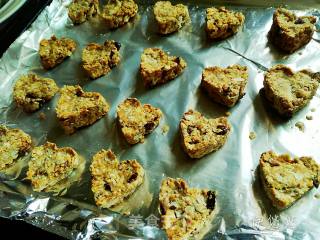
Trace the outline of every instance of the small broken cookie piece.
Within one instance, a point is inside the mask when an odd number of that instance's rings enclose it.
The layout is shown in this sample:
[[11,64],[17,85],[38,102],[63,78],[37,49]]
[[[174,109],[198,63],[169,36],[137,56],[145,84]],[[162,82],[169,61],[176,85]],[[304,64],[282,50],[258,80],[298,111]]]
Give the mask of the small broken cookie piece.
[[305,194],[314,187],[318,188],[320,180],[320,166],[310,157],[302,157],[293,159],[288,155],[278,155],[271,151],[262,154],[260,158],[260,163],[259,168],[261,180],[264,188],[273,205],[280,210],[287,208],[293,204]]
[[273,23],[270,30],[269,34],[269,38],[272,43],[280,49],[286,52],[291,53],[295,51],[305,45],[309,43],[312,38],[315,29],[316,17],[312,16],[304,16],[298,17],[292,12],[284,8],[279,8],[274,12],[273,19]]
[[211,190],[204,189],[190,188],[184,180],[179,178],[175,179],[171,178],[167,178],[162,181],[160,190],[159,199],[162,228],[166,231],[167,236],[169,240],[198,239],[205,226],[211,222],[216,211],[216,192]]
[[189,14],[188,7],[182,4],[172,5],[170,1],[159,1],[155,3],[154,7],[154,11],[155,19],[157,23],[158,27],[158,32],[161,34],[169,34],[177,31],[183,27],[185,25],[191,21],[190,18]]
[[49,192],[56,185],[69,178],[79,165],[80,160],[78,155],[75,150],[69,147],[58,148],[56,144],[48,142],[44,143],[46,144],[36,147],[32,150],[31,159],[28,164],[27,179],[31,181],[33,190],[38,192],[42,191]]
[[202,77],[201,86],[209,95],[214,101],[224,105],[230,107],[234,106],[245,94],[245,88],[248,81],[248,71],[246,66],[233,65],[226,68],[214,67],[205,68],[202,73]]
[[135,17],[138,11],[138,5],[132,0],[108,0],[107,4],[104,6],[102,11],[100,15],[104,20],[109,29],[110,28],[113,29],[121,27],[130,21],[131,19]]
[[30,136],[21,130],[20,129],[8,128],[4,125],[0,125],[0,172],[4,171],[12,166],[17,162],[19,158],[24,156],[31,150],[32,146],[32,140]]
[[143,183],[144,179],[144,170],[137,160],[128,160],[119,162],[114,154],[111,150],[107,150],[107,151],[103,149],[94,155],[92,162],[90,166],[90,170],[92,179],[92,183],[91,188],[94,195],[94,198],[97,206],[104,208],[108,208],[114,206],[123,202],[127,198],[134,193],[139,186]]
[[142,105],[137,98],[128,98],[118,106],[117,111],[117,116],[120,127],[123,134],[127,142],[131,144],[135,144],[140,142],[144,142],[145,136],[153,131],[159,124],[162,114],[161,110],[150,105],[151,104],[146,104]]
[[312,98],[315,94],[318,87],[320,78],[318,74],[315,74],[307,70],[302,70],[297,72],[293,72],[290,68],[283,65],[277,65],[268,70],[268,71],[265,75],[263,84],[264,86],[264,94],[274,109],[281,115],[286,117],[290,117],[296,112],[305,106]]
[[71,4],[69,5],[68,10],[68,15],[74,24],[80,24],[86,21],[97,14],[98,12],[99,4],[99,0],[73,0]]
[[64,86],[60,91],[61,95],[59,99],[56,107],[56,111],[57,117],[61,125],[67,134],[72,134],[79,128],[91,125],[101,118],[106,115],[109,110],[109,105],[101,94],[96,92],[87,92],[83,91],[81,87],[77,85],[78,86]]
[[240,28],[243,24],[245,20],[245,18],[243,14],[239,12],[234,12],[229,10],[224,7],[215,8],[213,7],[211,8],[207,8],[206,11],[206,31],[208,38],[212,39],[213,40],[220,40],[225,39],[233,35],[238,32]]
[[184,115],[180,122],[180,129],[182,141],[182,145],[186,153],[192,158],[200,158],[209,153],[217,150],[222,147],[225,143],[230,132],[231,127],[226,117],[221,117],[213,119],[207,119],[199,112],[192,110],[187,111]]
[[145,86],[150,88],[167,82],[175,78],[182,73],[187,65],[183,58],[174,56],[170,56],[162,50],[158,48],[148,48],[144,50],[141,56],[140,71],[141,76]]
[[37,75],[33,73],[29,73],[28,75],[24,75],[19,78],[15,84],[13,91],[13,98],[17,105],[27,112],[32,112],[36,111],[40,109],[44,103],[50,101],[58,91],[59,89],[54,80],[49,78],[44,78]]
[[84,49],[82,53],[82,65],[87,74],[93,79],[95,79],[104,75],[111,71],[111,69],[118,65],[120,61],[120,43],[113,41],[107,41],[102,45],[95,43],[91,43],[87,45]]
[[58,39],[54,35],[49,39],[44,39],[40,41],[39,53],[41,62],[44,68],[48,70],[53,68],[64,61],[64,59],[72,55],[76,48],[76,44],[75,41],[69,38],[62,38]]

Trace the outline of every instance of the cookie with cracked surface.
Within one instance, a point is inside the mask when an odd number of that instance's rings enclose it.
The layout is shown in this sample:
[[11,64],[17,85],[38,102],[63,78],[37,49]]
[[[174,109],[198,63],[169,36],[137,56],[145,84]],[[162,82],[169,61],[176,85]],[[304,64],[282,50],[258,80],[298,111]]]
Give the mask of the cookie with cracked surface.
[[211,190],[204,189],[190,188],[184,180],[179,178],[175,179],[171,178],[167,178],[162,181],[159,195],[160,209],[162,227],[166,232],[168,239],[176,240],[189,239],[198,239],[199,235],[206,225],[211,222],[216,211],[216,192]]
[[206,32],[209,39],[216,40],[220,40],[225,39],[237,33],[243,24],[245,20],[245,18],[243,14],[239,12],[230,11],[224,7],[215,8],[213,7],[211,8],[207,8],[206,11]]
[[153,11],[154,11],[155,20],[156,20],[158,27],[158,32],[161,34],[170,34],[177,31],[183,27],[185,25],[191,21],[190,18],[189,14],[188,7],[182,4],[172,5],[171,1],[159,1],[155,3]]
[[39,54],[41,62],[43,67],[48,70],[53,68],[64,61],[66,58],[72,55],[76,48],[76,42],[73,40],[69,38],[65,38],[63,37],[59,39],[57,37],[53,35],[50,39],[44,39],[40,41]]
[[214,67],[205,68],[202,73],[202,77],[201,86],[209,95],[214,101],[224,105],[230,107],[234,106],[245,94],[245,88],[248,81],[248,71],[246,66],[233,65],[226,68]]
[[123,26],[128,23],[131,19],[135,17],[138,11],[138,5],[132,0],[109,0],[107,4],[104,6],[102,11],[100,15],[104,20],[107,26],[112,29],[118,28]]
[[305,194],[314,187],[318,188],[320,180],[320,167],[312,157],[298,157],[293,159],[288,155],[278,155],[271,151],[262,154],[260,158],[260,166],[259,164],[260,177],[264,188],[273,205],[280,210],[287,208],[293,204]]
[[145,86],[150,88],[158,85],[163,84],[175,78],[182,73],[187,65],[185,61],[182,57],[170,56],[162,50],[158,48],[148,48],[143,51],[141,56],[140,71],[141,76]]
[[96,92],[84,92],[80,86],[64,86],[60,91],[61,95],[59,99],[56,107],[56,111],[57,117],[61,125],[67,134],[72,134],[78,129],[87,126],[91,125],[101,118],[106,115],[109,110],[109,105],[101,94]]
[[120,60],[120,43],[113,41],[108,40],[102,45],[95,43],[91,43],[87,45],[84,49],[82,53],[82,65],[87,74],[93,79],[100,77],[110,72],[113,68],[119,64]]
[[68,7],[68,15],[74,24],[80,24],[88,20],[96,15],[97,15],[99,7],[99,0],[73,0],[71,4]]
[[80,162],[80,158],[75,150],[69,147],[58,148],[56,144],[48,142],[44,143],[46,144],[33,148],[31,155],[31,159],[28,164],[27,179],[30,180],[34,191],[41,192],[39,191],[51,192],[55,187],[55,185],[59,184],[63,181],[70,178],[79,166]]
[[13,166],[19,159],[27,154],[31,150],[32,146],[32,141],[31,137],[22,130],[13,128],[9,128],[4,125],[0,125],[0,171],[2,172]]
[[146,104],[142,105],[138,99],[134,98],[128,98],[118,106],[117,111],[117,116],[120,127],[124,137],[129,144],[135,144],[140,142],[144,142],[145,136],[153,131],[159,124],[162,114],[161,110],[150,105],[151,104]]
[[312,38],[315,29],[316,17],[312,16],[305,16],[297,17],[293,12],[288,10],[284,8],[279,8],[274,12],[273,19],[273,23],[270,30],[269,34],[269,38],[273,44],[280,49],[286,52],[291,53],[309,43]]
[[226,117],[221,117],[213,119],[209,119],[204,117],[201,113],[193,110],[189,110],[189,111],[185,113],[180,122],[180,130],[182,141],[182,145],[185,152],[192,158],[200,158],[208,154],[221,148],[225,143],[227,139],[231,129],[231,127]]
[[114,153],[110,150],[106,150],[102,149],[102,150],[95,154],[93,158],[92,162],[90,166],[90,170],[92,179],[92,183],[91,188],[94,194],[94,198],[97,206],[104,208],[108,208],[114,206],[123,202],[127,198],[134,193],[139,186],[143,183],[144,179],[144,170],[137,160],[128,160],[120,162],[117,159]]
[[41,77],[33,73],[29,73],[20,77],[15,84],[13,91],[13,98],[17,105],[27,112],[32,112],[36,111],[40,109],[44,103],[50,101],[58,91],[59,89],[54,80],[53,79]]
[[273,108],[281,115],[287,117],[291,117],[295,113],[304,107],[312,98],[315,94],[319,84],[320,78],[319,74],[310,72],[309,70],[303,70],[296,72],[289,68],[283,65],[277,65],[268,70],[268,71],[265,75],[263,85],[264,85],[263,92],[265,96],[270,103]]

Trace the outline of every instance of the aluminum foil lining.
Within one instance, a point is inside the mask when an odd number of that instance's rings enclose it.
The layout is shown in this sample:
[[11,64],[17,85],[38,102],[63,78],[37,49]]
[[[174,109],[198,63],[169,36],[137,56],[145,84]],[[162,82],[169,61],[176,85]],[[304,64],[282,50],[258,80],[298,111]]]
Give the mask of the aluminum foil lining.
[[[36,146],[50,140],[60,146],[71,146],[86,159],[86,169],[80,182],[72,186],[64,197],[41,193],[34,193],[25,179],[25,166],[14,180],[1,175],[0,192],[0,216],[12,219],[19,219],[70,239],[167,239],[159,225],[158,200],[160,181],[167,176],[184,178],[191,187],[209,188],[217,191],[218,212],[204,239],[317,239],[320,235],[320,207],[319,190],[313,190],[287,210],[279,212],[272,208],[256,175],[256,171],[260,154],[268,150],[299,156],[303,155],[312,156],[319,162],[320,124],[320,96],[318,91],[311,103],[289,120],[283,120],[274,113],[260,95],[265,70],[278,63],[286,64],[296,70],[307,68],[319,72],[320,32],[315,32],[313,39],[307,46],[290,55],[281,54],[268,43],[267,33],[271,26],[274,9],[276,1],[265,3],[261,1],[239,1],[217,2],[244,13],[246,18],[243,30],[229,39],[216,43],[208,42],[204,31],[205,8],[211,5],[209,1],[185,1],[189,8],[192,24],[169,36],[161,36],[157,34],[150,1],[139,1],[139,14],[135,20],[122,28],[110,32],[97,18],[78,26],[73,26],[67,15],[67,6],[71,1],[53,0],[30,27],[13,43],[0,60],[0,122],[13,127],[19,127],[32,136]],[[27,114],[18,109],[12,101],[12,89],[16,78],[30,71],[55,79],[59,86],[80,84],[86,91],[100,91],[112,107],[107,116],[91,126],[80,130],[70,137],[64,134],[56,119],[54,108],[57,97],[35,114]],[[95,206],[90,188],[89,164],[93,155],[102,148],[111,148],[121,160],[136,159],[145,167],[147,176],[145,185],[136,194],[127,217],[111,210],[100,210]],[[190,108],[198,110],[208,117],[221,116],[230,111],[229,119],[232,125],[232,133],[222,149],[198,160],[190,160],[181,148],[178,126],[182,114]],[[212,102],[199,88],[203,68],[215,65],[225,67],[233,64],[247,65],[249,72],[249,81],[244,98],[231,110]],[[142,103],[149,103],[162,109],[164,116],[159,127],[147,137],[145,143],[129,146],[120,134],[115,121],[117,105],[127,97],[137,97]],[[149,90],[143,86],[139,73],[140,55],[145,47],[160,47],[171,54],[185,58],[188,66],[180,77],[162,86]],[[96,80],[89,80],[81,68],[81,52],[88,42],[102,43],[107,39],[113,39],[121,43],[122,62],[107,75]],[[41,39],[54,35],[73,38],[79,44],[74,54],[62,64],[47,72],[41,67],[37,51]],[[320,17],[319,4],[315,1],[287,1],[297,14],[309,14]],[[257,135],[253,140],[248,139],[251,131]],[[46,116],[46,121],[38,118],[42,111]],[[166,126],[170,127],[167,133],[161,130]],[[307,120],[305,116],[312,116],[313,120]],[[304,129],[295,127],[302,124]],[[320,30],[320,20],[316,27]]]

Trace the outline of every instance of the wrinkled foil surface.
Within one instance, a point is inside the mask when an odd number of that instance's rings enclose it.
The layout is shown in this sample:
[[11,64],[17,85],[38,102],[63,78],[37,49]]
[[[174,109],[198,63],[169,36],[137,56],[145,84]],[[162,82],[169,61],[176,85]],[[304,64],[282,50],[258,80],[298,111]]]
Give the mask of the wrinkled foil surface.
[[[71,1],[54,0],[39,16],[32,25],[13,43],[0,60],[0,122],[12,127],[20,128],[32,136],[35,146],[48,141],[55,142],[59,147],[70,146],[86,159],[86,169],[80,181],[72,186],[64,196],[53,196],[49,194],[32,192],[30,184],[24,180],[26,167],[22,168],[14,180],[1,175],[0,190],[0,217],[19,219],[70,239],[167,239],[159,226],[158,195],[161,180],[167,176],[184,178],[193,187],[213,189],[217,191],[217,215],[204,239],[318,239],[320,235],[320,207],[319,190],[313,189],[289,209],[279,212],[272,207],[263,190],[256,171],[261,153],[271,149],[279,153],[289,153],[293,156],[313,156],[320,164],[320,94],[320,90],[309,104],[291,119],[283,120],[274,113],[259,93],[263,85],[263,77],[265,70],[276,64],[285,64],[297,70],[306,68],[320,72],[320,32],[315,32],[313,39],[307,46],[290,55],[280,53],[268,43],[267,34],[271,26],[273,12],[278,3],[269,1],[268,6],[262,1],[241,1],[215,2],[243,12],[246,18],[243,29],[233,37],[217,43],[207,41],[204,29],[206,7],[210,6],[209,1],[186,1],[193,22],[177,33],[167,36],[159,36],[156,32],[151,1],[139,1],[139,13],[136,19],[122,28],[112,31],[108,30],[98,18],[74,27],[67,15],[67,6]],[[19,76],[30,71],[55,79],[59,86],[80,84],[86,91],[99,91],[111,105],[108,115],[91,126],[80,130],[70,136],[65,135],[56,118],[54,109],[58,96],[36,113],[27,114],[16,107],[12,100],[12,91],[14,83]],[[90,187],[90,176],[88,168],[93,155],[102,148],[112,149],[120,160],[136,159],[146,168],[146,180],[131,201],[131,208],[127,216],[108,209],[101,210],[95,206]],[[182,150],[178,128],[180,118],[187,109],[196,109],[208,117],[218,117],[230,112],[229,119],[232,125],[232,133],[223,148],[198,160],[190,160]],[[206,67],[215,65],[225,67],[234,64],[247,65],[249,72],[249,80],[244,98],[231,110],[212,102],[199,88],[202,70]],[[116,106],[127,97],[136,97],[143,103],[149,103],[161,109],[164,114],[159,127],[147,137],[145,143],[129,146],[121,135],[116,122]],[[140,55],[145,47],[160,47],[171,54],[185,58],[188,66],[180,77],[166,84],[150,90],[144,87],[139,74]],[[121,43],[122,62],[107,75],[96,80],[89,80],[81,68],[81,50],[90,42],[102,43],[110,38]],[[46,72],[41,66],[38,54],[39,41],[53,35],[73,38],[77,43],[77,49],[71,57],[52,70]],[[297,15],[310,14],[318,17],[317,29],[320,29],[320,7],[317,1],[288,1],[290,9],[296,10]],[[304,125],[304,131],[294,126],[299,122]],[[45,121],[38,118],[42,111],[46,116]],[[249,137],[251,131],[257,135],[252,141]],[[307,120],[306,116],[312,116],[313,120]],[[169,132],[162,131],[168,126]]]

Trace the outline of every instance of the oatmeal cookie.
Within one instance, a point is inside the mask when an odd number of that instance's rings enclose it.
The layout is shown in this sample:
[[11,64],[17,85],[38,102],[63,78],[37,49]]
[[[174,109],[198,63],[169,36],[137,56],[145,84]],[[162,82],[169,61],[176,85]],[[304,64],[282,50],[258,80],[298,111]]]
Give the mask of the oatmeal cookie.
[[279,114],[288,117],[292,116],[296,112],[305,106],[312,98],[315,94],[318,87],[320,78],[318,74],[313,73],[307,70],[302,70],[297,72],[293,72],[290,68],[283,65],[276,65],[270,69],[265,75],[263,84],[264,86],[264,90],[263,92],[265,96],[271,104],[274,109],[276,109]]
[[154,11],[155,19],[157,23],[158,27],[158,32],[161,34],[169,34],[177,31],[183,27],[185,25],[191,21],[190,18],[189,14],[188,7],[182,4],[172,5],[170,1],[159,1],[155,3],[154,7]]
[[231,128],[226,117],[221,117],[213,119],[209,119],[205,118],[202,114],[196,111],[190,110],[188,112],[184,113],[184,115],[180,122],[180,128],[182,143],[183,148],[188,155],[192,158],[200,158],[209,153],[217,150],[222,147],[225,143],[230,132]]
[[68,15],[74,24],[80,24],[86,21],[97,14],[98,13],[99,5],[99,0],[73,0],[71,4],[69,5],[68,10]]
[[106,24],[109,28],[113,29],[121,27],[127,23],[133,18],[135,17],[138,11],[138,5],[132,0],[109,0],[107,4],[104,6],[102,11],[100,15],[104,20]]
[[101,118],[106,115],[109,110],[109,105],[101,94],[96,92],[84,92],[80,86],[65,86],[60,90],[61,94],[56,107],[56,111],[57,117],[61,125],[64,129],[67,134],[72,134],[79,128],[91,125]]
[[59,39],[54,36],[54,35],[49,39],[44,39],[40,41],[39,53],[41,62],[44,68],[48,70],[53,68],[64,61],[64,59],[72,55],[76,48],[76,44],[75,41],[69,38],[63,38]]
[[58,91],[59,89],[54,80],[49,78],[44,78],[37,75],[33,73],[29,73],[28,75],[24,75],[19,78],[15,84],[13,91],[13,98],[17,105],[27,112],[32,112],[36,111],[40,109],[44,103],[50,101]]
[[198,235],[204,227],[207,224],[211,222],[214,216],[216,207],[216,192],[211,190],[204,189],[190,188],[184,180],[179,178],[177,179],[167,178],[162,181],[159,195],[160,209],[162,228],[165,230],[169,240],[198,239]]
[[310,157],[302,157],[293,159],[288,155],[278,155],[271,151],[262,154],[260,158],[260,163],[259,167],[261,180],[265,190],[273,205],[279,209],[284,209],[292,205],[306,193],[314,187],[318,188],[320,180],[320,166]]
[[106,41],[103,46],[96,43],[91,43],[86,46],[82,53],[82,65],[87,74],[93,79],[95,79],[104,75],[111,71],[111,69],[118,65],[120,61],[120,55],[119,51],[121,46],[120,43],[113,41]]
[[239,12],[234,12],[229,10],[224,7],[215,8],[211,7],[213,8],[207,8],[206,11],[206,31],[208,38],[212,39],[213,40],[220,40],[225,39],[233,35],[238,32],[240,28],[243,24],[245,20],[245,18],[243,14]]
[[135,160],[127,160],[120,163],[119,162],[114,154],[111,150],[101,150],[93,156],[93,159],[90,168],[92,179],[92,185],[91,187],[94,194],[94,198],[97,206],[104,208],[108,208],[116,205],[123,202],[127,198],[143,183],[144,179],[144,170],[142,166]]
[[8,128],[4,125],[0,125],[0,172],[4,171],[9,168],[17,162],[19,158],[25,155],[31,150],[32,146],[32,140],[30,136],[21,130],[20,129]]
[[230,107],[234,106],[245,94],[245,88],[248,81],[248,72],[247,67],[238,65],[233,65],[226,68],[214,67],[205,68],[202,74],[201,86],[209,95],[214,101],[224,105]]
[[273,23],[270,30],[269,34],[269,38],[273,44],[283,51],[291,53],[295,51],[305,45],[309,43],[312,38],[315,29],[316,17],[312,16],[306,16],[298,17],[292,12],[284,8],[278,8],[275,12],[273,16]]
[[170,56],[162,50],[158,48],[146,48],[141,56],[140,73],[146,87],[153,87],[167,82],[175,78],[182,73],[187,65],[183,58],[174,56]]

